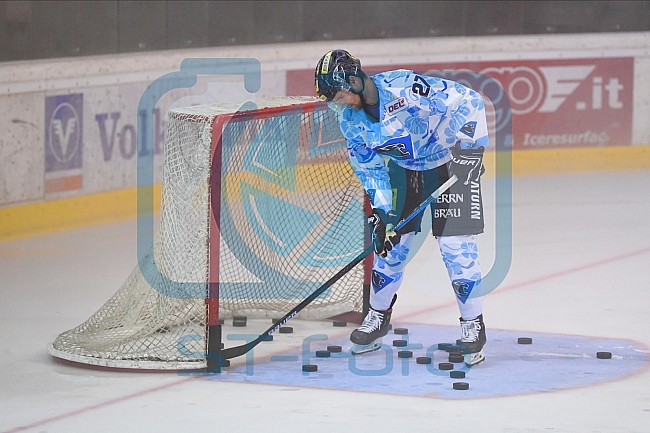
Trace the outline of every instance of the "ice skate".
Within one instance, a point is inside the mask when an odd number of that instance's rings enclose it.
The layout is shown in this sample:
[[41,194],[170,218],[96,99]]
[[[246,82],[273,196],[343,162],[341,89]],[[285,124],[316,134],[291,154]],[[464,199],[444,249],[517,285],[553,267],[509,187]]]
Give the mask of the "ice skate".
[[392,309],[381,311],[370,308],[361,326],[352,332],[350,339],[353,344],[351,351],[352,355],[358,355],[378,350],[382,344],[382,338],[388,333],[390,320]]
[[479,364],[485,360],[485,355],[483,351],[483,347],[486,342],[485,326],[484,326],[482,313],[476,319],[468,320],[460,319],[462,338],[456,341],[463,351],[466,365],[470,367]]

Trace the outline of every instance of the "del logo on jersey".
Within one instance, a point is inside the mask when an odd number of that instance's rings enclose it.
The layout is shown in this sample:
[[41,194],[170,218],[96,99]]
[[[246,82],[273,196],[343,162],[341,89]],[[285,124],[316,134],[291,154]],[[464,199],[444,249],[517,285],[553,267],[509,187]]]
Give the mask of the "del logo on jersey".
[[400,97],[385,104],[384,105],[385,114],[389,116],[408,108],[408,103],[405,97]]

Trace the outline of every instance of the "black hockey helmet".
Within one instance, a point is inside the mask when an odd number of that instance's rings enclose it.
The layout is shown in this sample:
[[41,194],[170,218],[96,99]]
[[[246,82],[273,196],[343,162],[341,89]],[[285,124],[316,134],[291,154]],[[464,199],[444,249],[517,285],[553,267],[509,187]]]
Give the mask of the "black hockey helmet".
[[344,90],[359,94],[363,93],[363,87],[360,92],[353,90],[350,85],[349,78],[352,75],[359,77],[362,81],[367,76],[361,69],[361,62],[347,51],[340,49],[329,51],[320,59],[315,70],[315,88],[316,92],[321,99],[327,101],[331,101],[339,90]]

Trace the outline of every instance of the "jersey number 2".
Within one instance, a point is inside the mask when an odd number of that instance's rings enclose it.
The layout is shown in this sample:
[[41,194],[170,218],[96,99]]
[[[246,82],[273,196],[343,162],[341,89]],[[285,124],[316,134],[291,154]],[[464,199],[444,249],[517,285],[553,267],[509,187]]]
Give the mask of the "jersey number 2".
[[[412,92],[416,94],[418,94],[425,97],[428,97],[430,90],[430,86],[426,81],[425,79],[420,76],[416,75],[414,80],[415,82],[412,87]],[[417,82],[421,80],[421,83]]]

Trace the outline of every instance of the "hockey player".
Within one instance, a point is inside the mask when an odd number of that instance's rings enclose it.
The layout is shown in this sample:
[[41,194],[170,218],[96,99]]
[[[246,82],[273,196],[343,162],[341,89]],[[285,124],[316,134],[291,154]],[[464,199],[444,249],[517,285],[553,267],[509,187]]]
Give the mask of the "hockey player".
[[317,64],[315,72],[315,86],[317,94],[339,113],[341,130],[347,140],[350,161],[370,200],[373,209],[368,221],[372,228],[375,249],[369,310],[361,326],[352,332],[353,353],[358,354],[380,349],[382,337],[387,334],[393,307],[403,278],[405,265],[415,234],[421,230],[421,215],[397,232],[393,229],[397,222],[411,213],[434,191],[455,173],[459,180],[432,205],[432,233],[437,239],[460,310],[461,339],[456,342],[465,346],[465,362],[472,367],[485,359],[483,348],[486,341],[481,292],[482,272],[473,235],[482,233],[484,227],[480,180],[484,147],[488,145],[487,125],[483,100],[478,93],[456,82],[418,74],[409,70],[395,70],[368,76],[362,71],[360,61],[345,50],[333,50],[324,55]]

